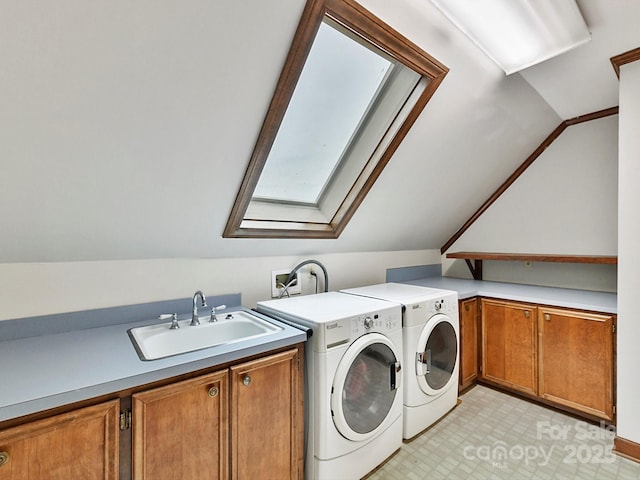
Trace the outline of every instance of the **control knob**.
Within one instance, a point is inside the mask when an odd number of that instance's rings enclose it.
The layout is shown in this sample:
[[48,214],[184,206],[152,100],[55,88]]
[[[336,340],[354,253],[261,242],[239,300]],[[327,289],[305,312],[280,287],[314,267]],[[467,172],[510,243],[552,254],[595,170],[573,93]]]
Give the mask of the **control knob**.
[[366,329],[370,329],[373,325],[373,319],[370,317],[366,317],[364,320],[364,326]]

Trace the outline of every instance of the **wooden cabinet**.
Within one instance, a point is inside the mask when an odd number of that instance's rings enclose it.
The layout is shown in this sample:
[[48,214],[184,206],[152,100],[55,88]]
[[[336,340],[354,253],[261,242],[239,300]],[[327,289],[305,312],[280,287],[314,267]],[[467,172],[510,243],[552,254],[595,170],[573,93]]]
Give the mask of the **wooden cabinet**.
[[540,306],[538,319],[540,368],[539,366],[539,395],[543,398],[601,418],[613,420],[613,339],[614,317],[610,315],[595,314]]
[[486,299],[481,299],[482,323],[482,369],[481,378],[502,385],[514,390],[533,395],[537,395],[537,309],[536,305]]
[[166,480],[182,478],[197,479],[228,479],[228,370],[221,371],[133,395],[132,400],[133,424],[133,442],[132,447],[134,479],[149,479]]
[[304,434],[303,401],[303,347],[300,343],[297,347],[238,364],[229,363],[221,366],[220,370],[190,378],[184,376],[171,383],[137,392],[120,392],[122,398],[17,425],[13,422],[0,432],[0,480],[115,480],[119,479],[149,480],[250,479],[265,478],[298,480],[303,477]]
[[79,409],[63,414],[0,431],[0,480],[67,480],[72,479],[95,480],[116,480],[118,476],[119,432],[118,425],[119,401],[116,400],[93,406]]
[[581,412],[592,418],[614,421],[614,373],[615,369],[614,346],[615,316],[567,309],[488,299],[481,299],[482,366],[480,378],[489,383],[542,399],[547,403],[569,408],[574,412]]
[[460,336],[460,353],[459,384],[459,391],[463,391],[470,386],[477,380],[479,367],[479,333],[478,302],[477,298],[464,300],[459,302]]
[[231,478],[252,480],[260,478],[269,479],[289,479],[296,480],[303,477],[303,443],[304,435],[302,389],[300,355],[296,349],[285,352],[230,368],[231,386]]
[[215,479],[298,478],[302,471],[303,411],[300,353],[298,349],[293,349],[216,372],[133,395],[133,480]]

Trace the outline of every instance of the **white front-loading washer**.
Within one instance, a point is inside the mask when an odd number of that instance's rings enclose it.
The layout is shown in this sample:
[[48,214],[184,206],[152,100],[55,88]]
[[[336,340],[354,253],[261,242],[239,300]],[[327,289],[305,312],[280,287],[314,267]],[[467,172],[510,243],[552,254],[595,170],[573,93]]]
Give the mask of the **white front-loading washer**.
[[359,479],[384,461],[402,446],[402,416],[403,400],[401,364],[402,360],[402,307],[398,303],[334,292],[258,302],[257,307],[259,312],[310,328],[313,332],[306,346],[305,443],[305,479]]
[[403,388],[404,392],[403,421],[403,439],[411,439],[441,418],[457,405],[459,361],[459,320],[457,292],[395,283],[387,283],[357,288],[342,290],[346,293],[393,301],[403,304],[403,338],[404,360]]

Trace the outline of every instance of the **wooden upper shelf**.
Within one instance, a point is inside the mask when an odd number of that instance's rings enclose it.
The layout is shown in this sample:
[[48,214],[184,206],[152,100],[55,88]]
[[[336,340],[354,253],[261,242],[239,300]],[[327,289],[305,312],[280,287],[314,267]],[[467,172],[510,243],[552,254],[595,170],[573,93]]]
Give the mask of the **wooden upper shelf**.
[[482,260],[548,262],[571,263],[598,264],[618,264],[617,256],[587,255],[573,255],[539,254],[507,253],[478,252],[455,252],[446,254],[446,258],[464,259],[475,280],[482,280]]
[[514,261],[528,261],[549,262],[572,263],[607,264],[618,264],[617,256],[587,255],[568,255],[546,254],[503,253],[477,252],[454,252],[446,254],[446,258],[453,258],[475,260],[491,260]]

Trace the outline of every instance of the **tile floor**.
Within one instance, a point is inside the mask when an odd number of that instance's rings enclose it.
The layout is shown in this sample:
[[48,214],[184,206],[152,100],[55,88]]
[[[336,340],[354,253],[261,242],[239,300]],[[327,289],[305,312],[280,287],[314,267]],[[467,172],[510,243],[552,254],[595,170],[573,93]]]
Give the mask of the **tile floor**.
[[461,397],[462,403],[437,424],[415,439],[403,445],[400,451],[370,476],[366,480],[428,480],[505,479],[578,480],[640,479],[640,465],[611,453],[614,433],[606,429],[482,386],[476,386]]

